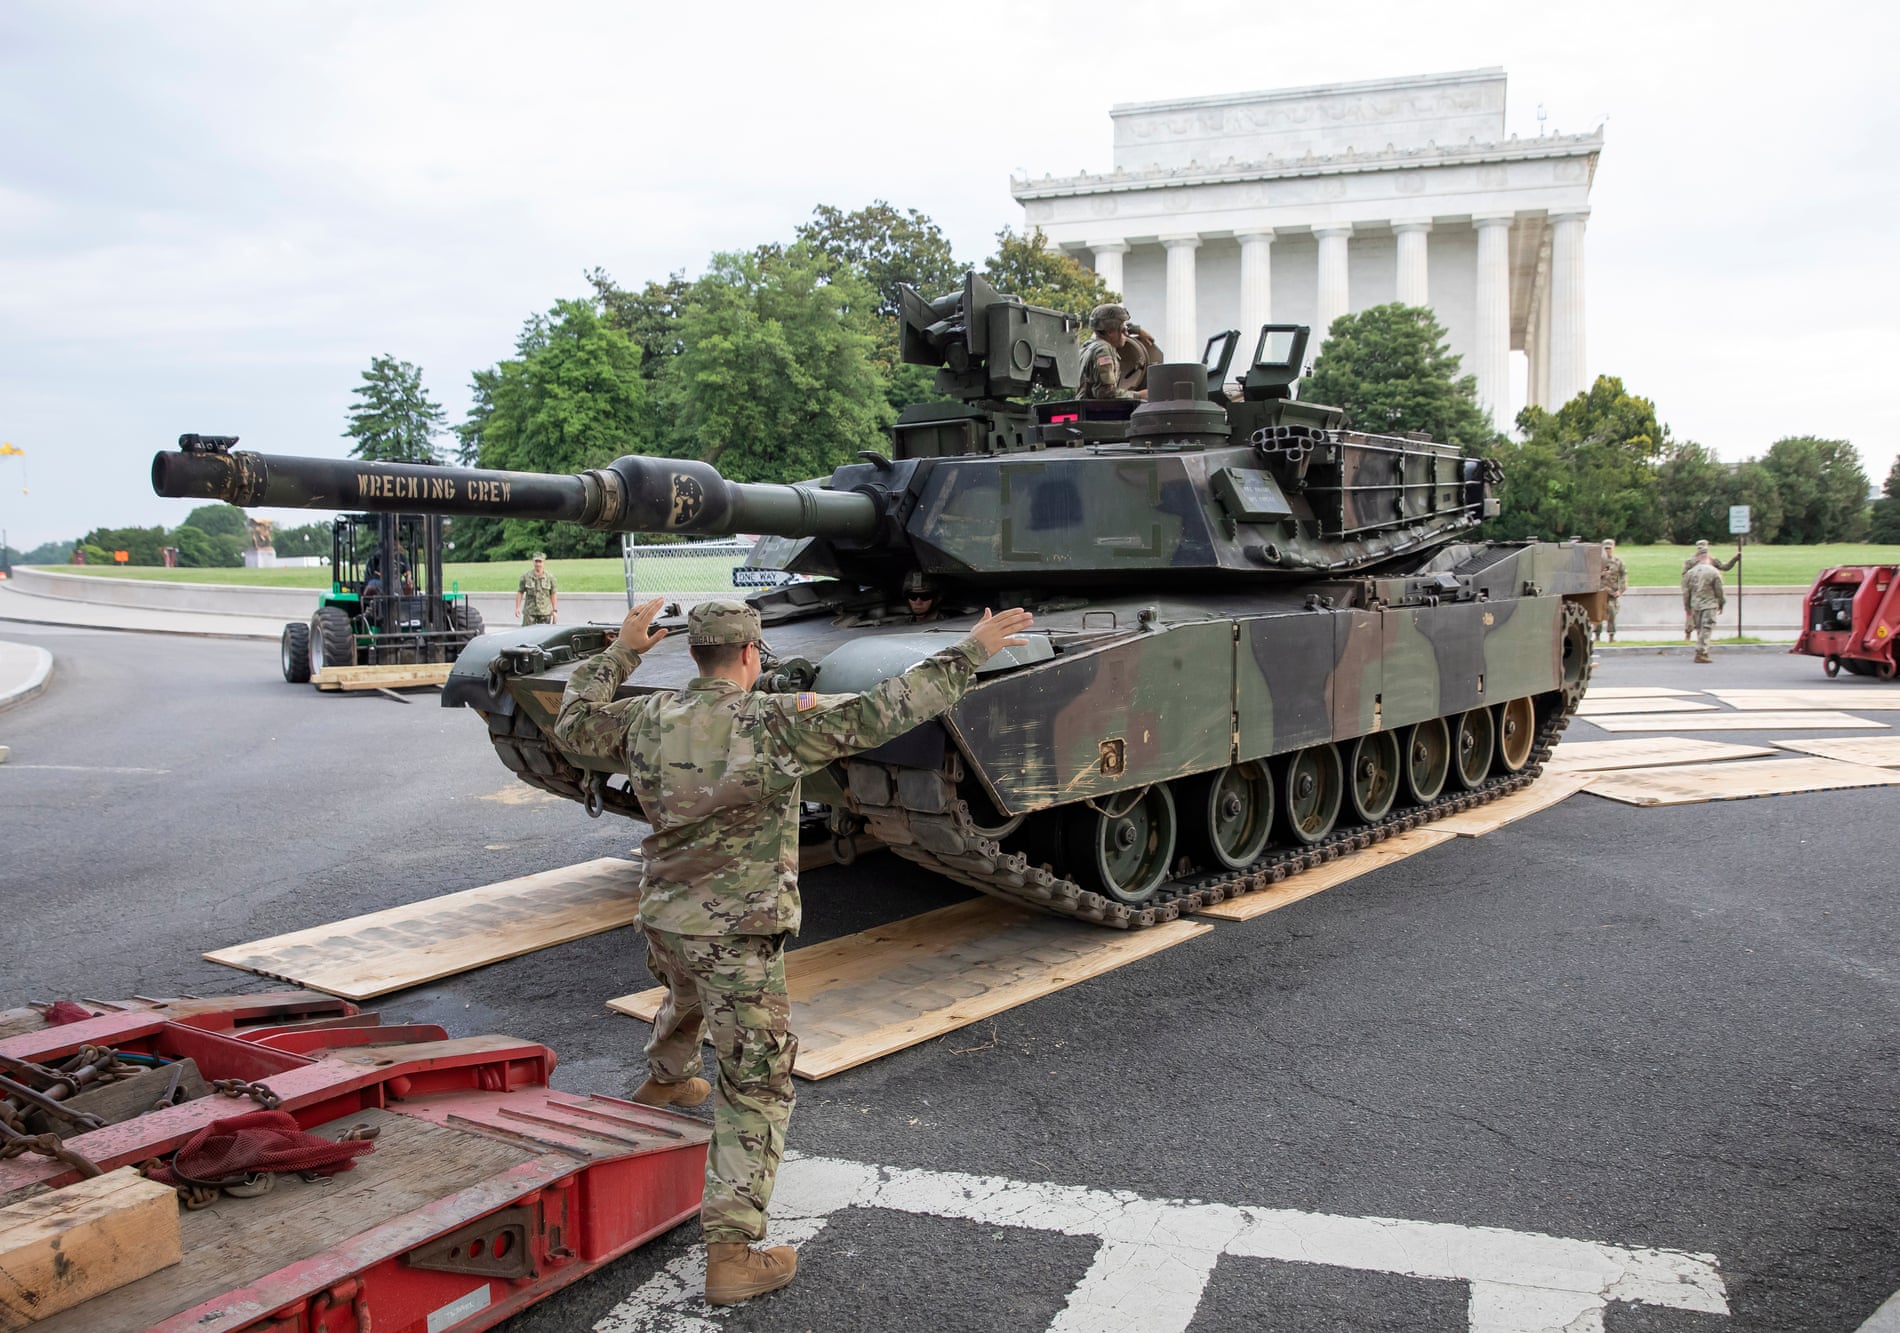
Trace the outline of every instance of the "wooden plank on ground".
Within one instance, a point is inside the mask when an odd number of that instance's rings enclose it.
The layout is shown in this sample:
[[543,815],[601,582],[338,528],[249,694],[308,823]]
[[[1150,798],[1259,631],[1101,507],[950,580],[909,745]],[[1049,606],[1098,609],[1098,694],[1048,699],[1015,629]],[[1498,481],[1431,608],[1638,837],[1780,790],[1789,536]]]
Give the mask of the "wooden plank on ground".
[[1593,690],[1582,700],[1577,715],[1586,717],[1602,714],[1690,713],[1716,710],[1716,703],[1688,698],[1664,697],[1597,698]]
[[1656,736],[1597,742],[1566,741],[1558,745],[1545,765],[1547,773],[1600,771],[1613,769],[1653,767],[1765,756],[1776,752],[1770,747],[1669,736]]
[[[991,899],[978,898],[869,931],[787,952],[786,971],[800,1046],[793,1072],[808,1080],[820,1079],[920,1043],[1169,948],[1212,929],[1206,924],[1182,920],[1141,930],[1117,931],[1033,912]],[[607,1001],[610,1008],[651,1022],[664,994],[657,988]]]
[[1701,692],[1667,687],[1643,686],[1606,686],[1593,684],[1588,689],[1586,697],[1592,699],[1626,699],[1660,697],[1693,697]]
[[1822,791],[1900,784],[1900,772],[1817,757],[1758,760],[1646,770],[1630,770],[1598,775],[1590,790],[1607,798],[1641,806],[1667,806]]
[[638,918],[639,861],[606,857],[203,954],[206,959],[355,1000],[367,999],[633,923]]
[[11,1333],[181,1261],[182,1243],[176,1190],[146,1180],[129,1166],[0,1209],[0,1329]]
[[1709,713],[1595,716],[1583,720],[1608,732],[1647,731],[1685,732],[1690,731],[1746,730],[1753,731],[1886,729],[1888,724],[1839,712],[1811,711],[1773,711],[1755,712],[1720,711]]
[[1480,836],[1557,804],[1594,783],[1598,775],[1587,773],[1546,773],[1526,788],[1468,811],[1433,821],[1430,827],[1468,837]]
[[454,663],[393,664],[322,668],[312,679],[319,689],[364,690],[445,685]]
[[1867,737],[1863,736],[1788,740],[1776,742],[1781,749],[1804,752],[1841,761],[1880,767],[1900,767],[1900,737]]
[[1247,921],[1281,908],[1456,838],[1456,834],[1434,826],[1409,830],[1363,850],[1291,876],[1270,888],[1232,898],[1198,911],[1195,915],[1230,921]]
[[1900,710],[1900,687],[1871,686],[1854,683],[1835,687],[1772,689],[1712,689],[1708,692],[1733,708],[1751,710],[1796,710],[1819,709],[1885,711]]

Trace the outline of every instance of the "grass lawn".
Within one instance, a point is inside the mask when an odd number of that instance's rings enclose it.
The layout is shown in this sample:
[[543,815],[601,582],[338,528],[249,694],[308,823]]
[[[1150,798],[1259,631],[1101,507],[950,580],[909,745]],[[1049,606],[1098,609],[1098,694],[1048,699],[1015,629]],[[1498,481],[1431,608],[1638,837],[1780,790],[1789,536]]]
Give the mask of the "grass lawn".
[[[1829,544],[1801,546],[1747,546],[1742,567],[1723,576],[1731,590],[1740,571],[1747,586],[1787,585],[1807,588],[1823,568],[1839,565],[1900,564],[1900,545]],[[50,567],[65,572],[194,583],[321,588],[329,587],[329,569],[167,569],[150,567],[88,568]],[[642,555],[635,571],[641,590],[661,594],[732,591],[730,557],[714,555]],[[1632,586],[1679,586],[1682,562],[1694,553],[1694,546],[1636,546],[1620,544],[1617,551],[1627,566]],[[552,560],[547,564],[563,592],[623,592],[625,584],[619,558]],[[514,592],[527,561],[490,564],[452,563],[445,566],[445,578],[464,592]],[[1719,560],[1734,554],[1733,544],[1712,546]]]
[[[199,584],[326,589],[332,584],[329,568],[233,568],[87,567],[46,566],[54,572]],[[732,591],[732,558],[725,556],[666,556],[641,556],[635,564],[641,588],[656,594]],[[625,583],[621,559],[614,557],[547,561],[561,592],[625,592]],[[459,592],[512,593],[531,564],[522,561],[502,563],[446,563],[444,579]]]

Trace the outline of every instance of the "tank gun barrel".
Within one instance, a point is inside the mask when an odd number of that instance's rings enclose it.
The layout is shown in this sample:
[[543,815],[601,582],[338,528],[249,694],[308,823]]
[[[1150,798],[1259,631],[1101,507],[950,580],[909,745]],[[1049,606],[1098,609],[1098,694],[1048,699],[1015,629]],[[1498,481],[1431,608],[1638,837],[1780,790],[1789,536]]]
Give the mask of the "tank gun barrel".
[[179,450],[156,453],[152,466],[153,491],[165,497],[223,501],[239,506],[491,516],[554,520],[613,532],[723,535],[738,532],[869,541],[877,534],[881,508],[873,495],[802,485],[732,482],[706,462],[628,455],[598,469],[566,475],[271,455],[234,450],[235,438],[183,435]]

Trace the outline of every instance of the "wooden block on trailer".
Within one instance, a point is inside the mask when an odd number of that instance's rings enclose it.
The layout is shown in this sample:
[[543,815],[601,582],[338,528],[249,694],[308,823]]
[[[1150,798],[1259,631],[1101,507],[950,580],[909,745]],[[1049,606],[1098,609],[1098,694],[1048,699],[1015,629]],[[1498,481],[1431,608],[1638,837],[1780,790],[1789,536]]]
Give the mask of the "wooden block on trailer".
[[9,1333],[182,1261],[182,1244],[176,1191],[145,1179],[129,1166],[0,1208],[0,1330]]
[[1454,840],[1455,834],[1433,826],[1402,832],[1372,846],[1317,867],[1294,874],[1270,888],[1230,898],[1199,910],[1195,915],[1229,921],[1246,921],[1289,905],[1440,844]]

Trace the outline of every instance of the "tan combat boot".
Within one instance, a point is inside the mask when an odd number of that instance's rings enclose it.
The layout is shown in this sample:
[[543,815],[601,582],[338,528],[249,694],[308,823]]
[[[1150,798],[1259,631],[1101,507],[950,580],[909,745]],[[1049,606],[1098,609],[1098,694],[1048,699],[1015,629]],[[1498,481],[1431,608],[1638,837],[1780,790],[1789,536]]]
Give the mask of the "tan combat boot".
[[1695,663],[1702,664],[1712,664],[1712,656],[1706,652],[1698,651],[1693,659]]
[[660,1083],[650,1078],[631,1096],[634,1102],[651,1106],[698,1107],[710,1096],[711,1086],[707,1080],[695,1077],[675,1083]]
[[796,1251],[791,1246],[777,1246],[760,1252],[743,1243],[708,1243],[705,1300],[712,1305],[731,1305],[785,1287],[793,1280],[797,1265]]

